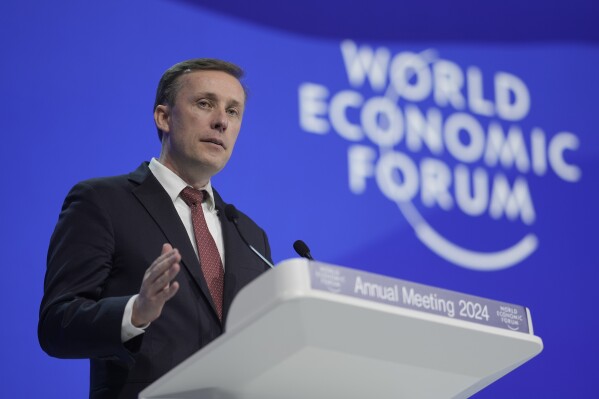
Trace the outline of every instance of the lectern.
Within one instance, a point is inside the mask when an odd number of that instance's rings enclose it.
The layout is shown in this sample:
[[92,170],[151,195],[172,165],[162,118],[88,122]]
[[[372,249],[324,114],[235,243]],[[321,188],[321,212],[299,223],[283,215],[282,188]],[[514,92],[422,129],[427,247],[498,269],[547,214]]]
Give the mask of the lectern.
[[239,292],[231,307],[223,335],[176,367],[142,392],[139,398],[264,399],[350,399],[354,398],[401,399],[421,399],[467,398],[540,353],[543,347],[542,340],[534,335],[529,311],[526,307],[491,300],[338,266],[300,259],[291,259],[267,272]]

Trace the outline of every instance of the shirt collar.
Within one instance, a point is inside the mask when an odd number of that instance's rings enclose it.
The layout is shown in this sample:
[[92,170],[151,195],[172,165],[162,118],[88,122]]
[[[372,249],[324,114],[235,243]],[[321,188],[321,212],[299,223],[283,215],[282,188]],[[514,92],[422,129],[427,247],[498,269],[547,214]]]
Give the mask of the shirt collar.
[[[159,162],[156,158],[152,158],[149,164],[149,168],[152,173],[165,190],[173,202],[178,198],[182,190],[189,185],[183,179],[170,169]],[[213,191],[210,180],[204,187],[198,189],[208,192],[208,198],[206,198],[205,202],[211,212],[214,210],[215,206]]]

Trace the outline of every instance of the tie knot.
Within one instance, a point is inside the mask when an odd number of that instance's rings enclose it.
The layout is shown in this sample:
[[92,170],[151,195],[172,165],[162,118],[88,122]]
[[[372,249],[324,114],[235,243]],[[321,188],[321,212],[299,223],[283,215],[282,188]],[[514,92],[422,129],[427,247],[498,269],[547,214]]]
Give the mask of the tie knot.
[[188,206],[195,206],[202,203],[205,197],[204,192],[193,188],[188,186],[182,190],[180,196]]

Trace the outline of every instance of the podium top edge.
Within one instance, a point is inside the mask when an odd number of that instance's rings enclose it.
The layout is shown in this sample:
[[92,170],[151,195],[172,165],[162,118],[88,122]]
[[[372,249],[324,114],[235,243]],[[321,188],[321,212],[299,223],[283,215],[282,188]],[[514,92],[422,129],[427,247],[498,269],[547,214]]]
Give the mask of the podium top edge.
[[[311,291],[324,292],[343,297],[349,297],[440,316],[498,328],[509,331],[534,335],[529,309],[524,306],[477,296],[382,275],[366,271],[300,258],[291,258],[278,263],[274,270],[269,271],[290,275],[278,279],[280,283],[286,285],[282,290],[307,293]],[[302,278],[298,272],[305,274]]]

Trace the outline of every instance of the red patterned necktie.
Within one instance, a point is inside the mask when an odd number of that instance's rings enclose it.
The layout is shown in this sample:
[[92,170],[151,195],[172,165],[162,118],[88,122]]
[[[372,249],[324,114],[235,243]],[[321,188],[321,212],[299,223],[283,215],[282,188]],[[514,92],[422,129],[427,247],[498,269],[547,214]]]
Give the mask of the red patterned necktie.
[[204,198],[204,191],[197,190],[187,186],[181,193],[181,197],[191,209],[193,228],[202,271],[206,281],[220,320],[222,321],[222,312],[224,281],[224,272],[222,262],[215,242],[208,228],[201,204]]

